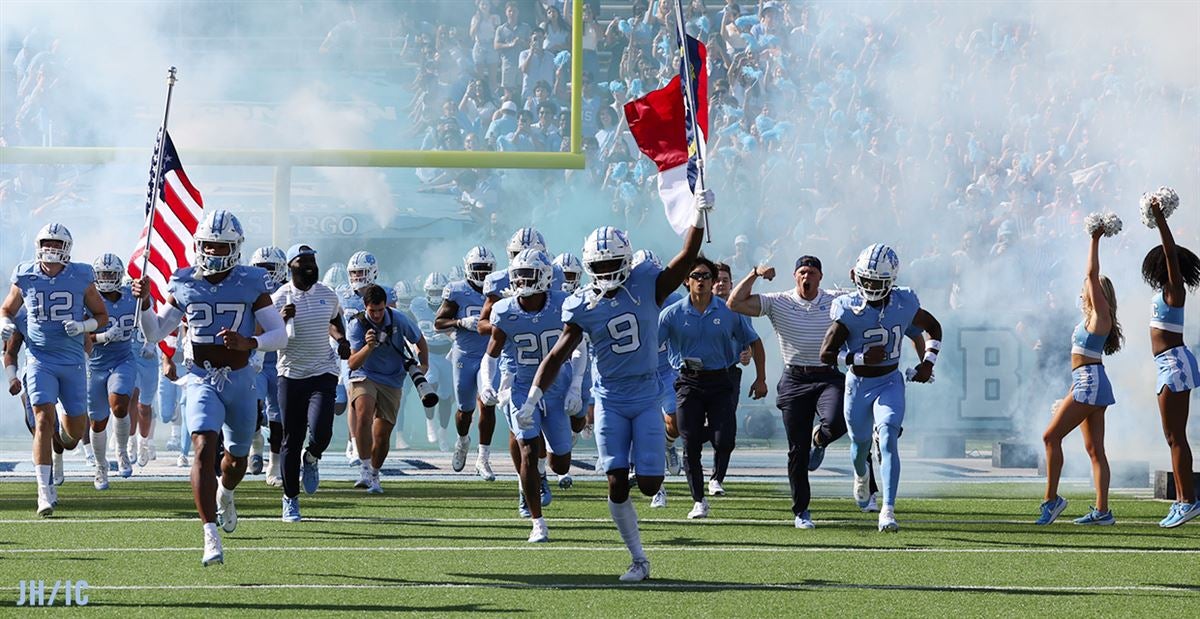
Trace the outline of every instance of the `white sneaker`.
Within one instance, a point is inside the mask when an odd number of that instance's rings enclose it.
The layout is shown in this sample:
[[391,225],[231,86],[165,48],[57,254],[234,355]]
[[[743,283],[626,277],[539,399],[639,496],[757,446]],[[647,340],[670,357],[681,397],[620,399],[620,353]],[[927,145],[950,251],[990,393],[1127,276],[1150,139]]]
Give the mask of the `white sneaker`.
[[808,530],[815,529],[815,525],[812,521],[808,510],[806,510],[799,515],[795,516],[794,523],[794,528]]
[[853,496],[860,509],[867,507],[871,495],[869,485],[869,475],[859,476],[855,472],[853,484]]
[[695,502],[692,509],[687,516],[688,519],[700,519],[707,518],[709,514],[709,506],[706,499],[702,499],[701,501]]
[[56,486],[51,485],[49,488],[50,500],[52,507],[57,507],[58,503],[58,492]]
[[280,474],[280,466],[281,456],[277,454],[272,454],[268,459],[268,464],[265,479],[267,485],[275,487],[282,487],[282,480]]
[[715,479],[710,480],[708,487],[709,489],[709,494],[712,496],[723,496],[726,494],[721,482]]
[[53,462],[52,483],[55,486],[60,486],[65,482],[64,465],[64,454],[55,452],[52,452],[52,458]]
[[371,472],[368,476],[368,480],[367,493],[372,494],[382,494],[383,490],[381,486],[380,476],[378,472]]
[[549,542],[548,528],[544,520],[539,518],[533,521],[533,524],[531,532],[528,538],[528,543],[542,543]]
[[620,577],[620,581],[627,582],[638,582],[650,579],[650,564],[647,558],[642,560],[634,560],[626,572]]
[[186,455],[180,454],[176,461],[176,467],[181,468],[187,468],[190,466],[189,461]]
[[403,433],[398,431],[395,435],[394,449],[399,450],[408,450],[412,447],[410,445],[403,435]]
[[897,532],[899,528],[894,515],[894,508],[890,506],[884,506],[880,512],[878,523],[879,532]]
[[103,465],[98,464],[95,468],[94,483],[95,490],[102,491],[109,489],[108,473],[108,463],[104,461]]
[[215,535],[211,535],[205,530],[204,539],[204,553],[202,559],[202,565],[206,567],[213,564],[223,564],[223,550],[221,540],[219,534]]
[[652,497],[650,504],[650,508],[663,508],[667,507],[667,493],[665,487],[660,487],[659,491]]
[[227,493],[223,492],[223,487],[218,480],[217,497],[217,521],[222,530],[228,533],[233,533],[237,525],[237,514],[234,502],[233,491]]
[[139,441],[137,453],[138,453],[137,463],[139,467],[145,467],[150,460],[150,442],[148,438],[144,438]]
[[475,464],[475,472],[479,477],[485,481],[495,481],[496,477],[490,465],[490,461],[482,458],[478,458]]
[[439,427],[437,430],[437,442],[439,451],[443,452],[447,452],[451,451],[451,445],[448,438],[446,428]]
[[[125,452],[127,457],[129,457],[129,454],[136,454],[138,450],[138,446],[137,441],[138,438],[136,434],[133,434],[127,439]],[[132,463],[134,460],[133,458],[129,458]]]
[[369,469],[360,466],[360,475],[358,479],[354,484],[353,487],[359,489],[364,489],[370,487],[371,474]]
[[49,517],[53,515],[54,507],[54,499],[53,486],[48,486],[44,488],[39,486],[38,490],[37,507],[37,516],[44,518]]
[[118,471],[121,477],[126,478],[130,478],[133,472],[132,465],[129,458],[128,453],[118,453],[117,461],[118,467]]
[[426,423],[427,441],[432,444],[438,444],[439,440],[438,441],[439,435],[437,425],[433,419],[426,419]]
[[877,501],[877,497],[876,493],[871,493],[867,505],[861,508],[862,512],[866,513],[879,512],[880,510]]
[[90,444],[81,442],[82,450],[85,460],[89,466],[95,466],[96,460],[94,450]]
[[361,464],[361,460],[357,455],[357,448],[356,448],[353,440],[348,440],[346,448],[345,454],[349,467],[358,466]]
[[469,436],[459,436],[456,441],[452,457],[452,468],[454,472],[460,472],[464,469],[466,460],[470,446],[470,440]]

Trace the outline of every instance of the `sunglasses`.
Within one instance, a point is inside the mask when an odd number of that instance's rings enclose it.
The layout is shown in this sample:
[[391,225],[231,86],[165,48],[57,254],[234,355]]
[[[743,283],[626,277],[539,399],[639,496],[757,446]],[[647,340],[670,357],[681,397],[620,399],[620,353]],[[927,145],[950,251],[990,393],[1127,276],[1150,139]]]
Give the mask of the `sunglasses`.
[[690,279],[700,281],[711,280],[713,276],[708,272],[694,272],[688,275]]

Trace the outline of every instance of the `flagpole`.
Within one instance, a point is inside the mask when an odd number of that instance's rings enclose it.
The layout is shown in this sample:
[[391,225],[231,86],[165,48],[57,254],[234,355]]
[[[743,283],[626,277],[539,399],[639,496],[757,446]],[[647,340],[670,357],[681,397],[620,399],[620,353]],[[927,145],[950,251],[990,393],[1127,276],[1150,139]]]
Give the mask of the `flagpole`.
[[176,82],[176,67],[172,66],[168,69],[167,83],[168,87],[164,112],[158,140],[157,152],[155,157],[150,204],[150,208],[147,221],[147,234],[142,258],[141,277],[145,277],[147,272],[151,241],[154,233],[153,224],[156,213],[161,181],[164,149],[166,140],[166,134],[173,89]]
[[[688,110],[692,125],[691,130],[693,142],[688,146],[696,148],[698,188],[702,193],[705,189],[704,172],[704,164],[701,143],[703,139],[697,117],[697,111],[693,105],[692,70],[688,53],[686,31],[681,0],[675,0],[675,13],[677,24],[677,35],[679,43],[679,50],[683,67],[682,76],[683,82],[682,87],[685,110]],[[706,243],[711,243],[711,231],[708,222],[708,211],[704,210],[702,214],[704,219]]]

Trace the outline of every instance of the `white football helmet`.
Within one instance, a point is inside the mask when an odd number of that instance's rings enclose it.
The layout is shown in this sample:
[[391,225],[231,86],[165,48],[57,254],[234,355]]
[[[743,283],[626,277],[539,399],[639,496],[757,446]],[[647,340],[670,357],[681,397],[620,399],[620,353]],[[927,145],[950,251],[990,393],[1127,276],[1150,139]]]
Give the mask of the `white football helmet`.
[[[236,216],[224,209],[217,209],[207,214],[194,233],[195,267],[199,274],[203,276],[225,272],[238,265],[241,257],[240,251],[243,240],[243,230]],[[209,255],[205,253],[205,247],[225,244],[229,249],[226,255]]]
[[432,272],[426,278],[423,285],[423,289],[427,300],[430,306],[437,307],[441,305],[442,301],[442,296],[444,289],[449,282],[448,276],[440,272]]
[[288,271],[286,267],[286,256],[281,249],[272,245],[257,248],[252,255],[250,261],[251,265],[265,269],[273,283],[280,285],[287,281]]
[[474,284],[481,286],[489,274],[495,270],[495,256],[487,247],[480,245],[471,248],[464,258],[463,265],[466,280]]
[[95,284],[98,291],[104,293],[117,291],[121,286],[124,273],[124,266],[122,261],[116,254],[106,253],[96,259],[92,265],[95,275]]
[[[36,258],[38,262],[49,264],[54,263],[65,264],[70,261],[70,253],[73,243],[72,235],[66,227],[60,224],[53,223],[43,226],[35,238]],[[42,246],[45,241],[58,241],[62,244],[61,248]]]
[[326,270],[323,278],[321,282],[333,290],[343,290],[349,287],[349,278],[345,267],[340,263],[332,263]]
[[626,233],[614,227],[606,226],[595,229],[587,238],[584,245],[582,255],[583,266],[590,279],[591,286],[602,293],[608,292],[619,288],[629,276],[633,251]]
[[886,298],[892,288],[899,271],[900,264],[896,252],[888,246],[877,243],[868,247],[860,253],[855,263],[852,273],[853,280],[860,294],[868,301],[878,301]]
[[581,261],[574,254],[568,253],[561,253],[554,259],[553,264],[559,267],[562,271],[564,275],[564,280],[562,286],[562,290],[566,292],[574,292],[579,286],[581,282],[583,271],[583,267]]
[[408,282],[404,280],[399,280],[394,286],[393,290],[397,299],[397,307],[404,307],[410,304],[418,296],[415,288]]
[[376,258],[368,251],[359,251],[351,256],[347,264],[349,283],[351,289],[357,292],[375,283],[378,276],[378,268]]
[[642,249],[634,252],[631,262],[631,268],[634,267],[643,262],[648,261],[661,269],[663,266],[660,259],[652,250]]
[[463,267],[459,265],[454,265],[447,274],[449,282],[462,281],[467,280],[466,272]]
[[510,260],[523,250],[531,248],[547,251],[544,237],[537,229],[530,227],[525,227],[516,231],[510,240],[506,248]]
[[515,295],[519,297],[524,297],[547,292],[550,288],[553,277],[553,266],[549,258],[543,250],[530,248],[522,251],[509,262],[508,271],[511,287]]

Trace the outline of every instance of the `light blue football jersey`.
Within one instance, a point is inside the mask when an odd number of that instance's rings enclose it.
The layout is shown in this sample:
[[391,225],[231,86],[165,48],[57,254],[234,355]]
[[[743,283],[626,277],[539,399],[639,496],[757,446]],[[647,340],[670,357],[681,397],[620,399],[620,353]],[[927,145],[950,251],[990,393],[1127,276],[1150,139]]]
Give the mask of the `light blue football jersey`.
[[447,334],[438,331],[434,328],[437,308],[432,307],[424,296],[413,299],[409,309],[416,319],[418,327],[426,339],[430,355],[444,355],[449,352],[452,344],[451,340]]
[[[366,311],[365,303],[361,295],[349,289],[338,290],[339,300],[344,311],[344,317],[347,321],[353,316],[359,312]],[[389,288],[385,288],[387,295],[387,304],[391,307],[395,307],[397,301],[397,297],[394,291]]]
[[[660,374],[664,372],[673,372],[676,365],[680,365],[676,361],[672,359],[668,352],[667,342],[663,340],[659,342],[658,353],[658,370]],[[678,291],[673,291],[664,302],[660,314],[673,304],[682,299],[684,295]]]
[[[443,301],[453,302],[457,307],[457,311],[454,317],[458,319],[480,315],[486,298],[482,292],[477,290],[468,282],[464,280],[452,282],[445,287],[442,295]],[[454,347],[460,355],[471,357],[482,357],[486,350],[490,338],[484,335],[473,333],[457,328],[454,332]]]
[[598,294],[591,288],[577,290],[563,303],[563,322],[578,325],[591,339],[595,363],[594,378],[594,390],[597,396],[617,400],[623,396],[637,400],[646,394],[646,376],[656,376],[658,364],[658,320],[660,308],[656,303],[656,282],[661,269],[650,262],[643,262],[633,268],[623,286],[613,298],[600,298],[595,307],[588,307]]
[[254,337],[256,322],[253,309],[254,302],[269,290],[266,271],[259,267],[236,265],[220,283],[213,284],[195,272],[194,267],[181,268],[172,275],[167,288],[176,305],[183,311],[188,323],[188,336],[193,344],[218,344],[217,334],[226,328],[245,337]]
[[108,313],[108,323],[98,328],[97,332],[103,332],[119,325],[119,333],[105,344],[94,344],[89,359],[89,369],[95,371],[108,370],[132,358],[134,353],[133,344],[134,333],[138,331],[136,324],[137,301],[128,288],[123,287],[118,290],[120,297],[115,301],[110,301],[105,295],[101,295]]
[[[489,274],[485,280],[483,287],[483,293],[486,297],[497,296],[503,296],[504,291],[510,287],[510,281],[507,269],[499,269]],[[565,281],[565,276],[560,266],[554,263],[550,290],[561,290],[562,286]]]
[[919,299],[911,289],[896,287],[891,290],[885,307],[878,308],[868,305],[863,297],[857,292],[838,297],[833,302],[830,309],[830,318],[846,327],[849,333],[843,350],[858,353],[875,346],[883,346],[887,352],[886,360],[876,365],[885,366],[899,364],[906,333],[912,325],[912,321],[920,307]]
[[95,280],[94,271],[90,265],[78,263],[68,263],[56,277],[50,277],[43,272],[36,261],[20,263],[14,270],[11,281],[21,290],[24,298],[24,306],[27,311],[25,344],[28,355],[42,363],[79,364],[85,360],[83,335],[67,336],[63,326],[66,321],[81,321],[85,319],[84,293]]
[[[547,293],[548,297],[541,311],[531,313],[521,309],[517,297],[506,297],[493,305],[492,322],[494,328],[499,328],[507,336],[501,358],[501,364],[505,371],[512,374],[516,383],[522,385],[532,385],[535,375],[540,364],[561,337],[563,328],[563,303],[569,296],[560,290],[553,290]],[[569,376],[569,366],[565,366],[554,383],[559,385],[563,376]]]

